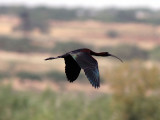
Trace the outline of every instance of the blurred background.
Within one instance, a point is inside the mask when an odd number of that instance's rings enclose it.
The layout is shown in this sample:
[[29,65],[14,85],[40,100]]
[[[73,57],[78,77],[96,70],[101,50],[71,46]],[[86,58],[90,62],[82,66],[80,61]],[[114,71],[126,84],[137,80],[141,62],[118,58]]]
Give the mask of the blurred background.
[[[30,1],[24,0],[6,0],[0,2],[0,119],[3,120],[76,120],[153,120],[160,120],[160,43],[160,0],[143,0],[139,1],[123,0],[114,0],[110,1],[102,0],[81,0],[76,1],[72,0],[69,1],[65,0],[52,1],[34,0]],[[107,58],[95,57],[99,63],[99,68],[101,80],[101,86],[98,90],[93,88],[85,76],[83,70],[75,83],[69,83],[66,78],[64,70],[65,65],[63,59],[57,59],[53,61],[44,61],[45,58],[52,56],[60,55],[72,50],[86,47],[98,52],[107,51],[123,59],[124,64],[115,59],[108,57]]]

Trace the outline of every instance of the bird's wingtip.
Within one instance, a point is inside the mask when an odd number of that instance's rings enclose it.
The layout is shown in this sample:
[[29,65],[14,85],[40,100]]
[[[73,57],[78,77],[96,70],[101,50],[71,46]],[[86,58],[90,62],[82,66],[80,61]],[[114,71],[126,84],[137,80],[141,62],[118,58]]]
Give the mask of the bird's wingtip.
[[100,87],[100,85],[92,85],[95,89],[99,89]]

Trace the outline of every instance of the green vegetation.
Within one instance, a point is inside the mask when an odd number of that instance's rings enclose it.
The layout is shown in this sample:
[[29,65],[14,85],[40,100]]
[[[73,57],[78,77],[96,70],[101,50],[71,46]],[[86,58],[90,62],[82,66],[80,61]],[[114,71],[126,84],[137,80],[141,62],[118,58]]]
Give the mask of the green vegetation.
[[[0,50],[11,51],[23,53],[46,53],[61,54],[75,49],[84,48],[94,49],[94,46],[88,45],[82,43],[76,42],[56,42],[54,46],[55,47],[42,46],[44,45],[40,43],[42,42],[36,42],[36,44],[34,44],[34,41],[30,39],[23,38],[15,39],[1,36],[0,39]],[[148,51],[138,47],[134,45],[127,45],[127,44],[125,45],[109,46],[98,48],[99,51],[108,51],[118,56],[121,56],[124,60],[128,60],[137,59],[146,60],[151,59],[159,61],[160,59],[160,48],[158,47]],[[115,37],[118,35],[113,35],[117,33],[114,33],[112,30],[109,34],[113,37],[113,36]]]
[[[66,75],[64,73],[53,70],[48,70],[50,71],[47,71],[43,73],[37,72],[38,73],[27,71],[21,71],[14,74],[16,75],[11,76],[13,77],[17,77],[21,79],[22,80],[26,80],[24,79],[31,80],[41,80],[45,79],[57,82],[62,82],[67,81]],[[80,82],[85,82],[86,80],[85,76],[83,76],[85,75],[80,73],[79,77],[78,78]],[[10,76],[12,75],[8,74],[7,75],[3,72],[1,72],[0,75],[0,79],[1,79],[5,78],[9,76],[12,77]]]
[[31,52],[36,53],[61,53],[61,54],[65,51],[67,52],[72,50],[80,48],[84,48],[86,47],[92,49],[93,47],[88,45],[82,44],[84,43],[74,42],[57,42],[55,43],[55,47],[48,48],[48,46],[43,46],[43,44],[40,44],[42,43],[37,41],[37,44],[34,44],[34,40],[29,39],[25,38],[20,38],[16,39],[8,37],[2,36],[0,36],[0,50],[11,51],[23,53],[33,53]]
[[[42,6],[30,8],[25,7],[21,6],[0,6],[0,14],[14,15],[18,16],[25,21],[22,26],[19,27],[25,30],[30,30],[36,27],[40,28],[43,32],[47,31],[48,21],[51,20],[60,20],[64,21],[81,20],[89,20],[91,19],[99,21],[108,22],[126,22],[124,23],[131,22],[143,23],[156,24],[160,24],[160,21],[159,10],[144,9],[138,8],[132,9],[124,9],[112,8],[108,8],[97,10],[93,9],[77,8],[72,9],[62,8],[49,8]],[[27,22],[27,27],[26,25]]]
[[1,36],[0,39],[0,49],[2,50],[9,51],[20,52],[24,53],[25,52],[39,52],[37,51],[42,52],[43,50],[43,48],[37,45],[35,45],[31,42],[34,42],[30,39],[23,38],[19,39],[16,39],[8,37]]
[[53,80],[57,82],[60,80],[62,81],[66,80],[65,74],[63,74],[63,73],[51,70],[43,73],[37,72],[38,73],[26,71],[21,71],[16,73],[15,76],[21,79],[22,80],[28,79],[29,80],[40,80],[44,79]]
[[[157,47],[151,50],[145,50],[137,46],[127,45],[118,45],[113,47],[108,46],[101,48],[95,48],[99,51],[107,51],[122,58],[125,62],[123,64],[106,70],[101,77],[101,83],[109,85],[112,92],[106,95],[106,91],[101,92],[89,93],[81,93],[74,91],[70,92],[65,90],[65,87],[56,93],[50,90],[42,91],[17,91],[11,87],[5,87],[0,84],[0,120],[160,120],[160,95],[159,97],[160,89],[160,70],[158,66],[146,67],[145,63],[139,62],[139,60],[153,60],[160,61],[160,47]],[[129,9],[125,10],[121,9],[114,9],[114,8],[99,10],[79,8],[72,9],[62,8],[55,8],[37,7],[33,8],[4,6],[0,6],[0,14],[13,15],[19,16],[23,21],[21,25],[18,29],[21,29],[26,32],[38,27],[41,31],[46,32],[48,27],[49,20],[60,20],[64,21],[79,20],[96,20],[106,22],[130,22],[156,24],[160,24],[159,10],[139,9]],[[0,36],[0,50],[24,53],[42,53],[53,54],[64,53],[75,49],[88,47],[86,48],[94,49],[94,46],[91,46],[76,42],[57,42],[49,47],[43,44],[39,41],[23,38],[13,38]],[[37,72],[22,70],[16,66],[21,63],[18,61],[10,60],[5,67],[9,69],[5,71],[0,70],[0,83],[3,80],[13,80],[17,79],[24,80],[54,80],[54,82],[62,81],[67,81],[64,73],[58,72],[53,70]],[[113,38],[119,37],[120,34],[116,30],[111,30],[106,33],[106,36]],[[83,82],[87,79],[84,74],[80,74],[78,81]],[[88,87],[92,87],[87,80]],[[132,60],[133,62],[127,61]]]
[[150,57],[155,60],[160,60],[160,47],[158,47],[154,48],[154,49],[150,51]]
[[135,62],[135,63],[128,64],[124,64],[118,68],[114,69],[114,73],[113,71],[108,72],[106,77],[108,77],[109,82],[112,87],[114,91],[114,93],[112,96],[113,107],[115,111],[114,112],[115,116],[116,115],[114,120],[159,120],[160,118],[159,113],[160,115],[160,105],[158,101],[160,100],[159,92],[160,84],[160,70],[156,67],[154,67],[150,69],[146,68],[139,63]]
[[52,80],[56,80],[58,82],[60,80],[64,80],[62,81],[66,80],[66,77],[64,73],[63,75],[63,73],[51,70],[47,72],[46,72],[44,76],[45,77],[48,79]]
[[[109,97],[104,97],[98,98],[95,100],[89,100],[83,96],[81,95],[74,97],[74,96],[70,94],[69,96],[64,94],[60,94],[51,92],[52,91],[47,90],[41,93],[31,92],[33,93],[27,92],[19,92],[15,91],[10,88],[5,88],[1,87],[0,90],[0,102],[4,104],[0,104],[0,119],[3,120],[45,120],[67,120],[65,119],[74,120],[78,119],[89,120],[96,120],[96,118],[100,118],[103,120],[105,120],[105,118],[110,116],[109,103]],[[108,111],[108,113],[106,113],[101,109],[105,108],[106,112]],[[102,102],[100,106],[99,107],[98,102]],[[95,114],[96,111],[96,116]]]
[[64,42],[66,43],[62,42],[57,42],[55,46],[52,51],[55,53],[61,53],[61,54],[65,52],[71,51],[77,49],[83,48],[87,48],[92,49],[93,47],[94,46],[83,44],[84,43],[74,42]]
[[146,68],[141,64],[136,62],[131,63],[126,63],[122,65],[111,70],[107,70],[104,78],[107,78],[107,82],[111,87],[113,91],[112,94],[99,93],[95,93],[90,96],[86,93],[70,92],[66,92],[60,91],[56,93],[52,91],[48,90],[41,92],[32,91],[32,92],[28,91],[22,92],[13,90],[11,87],[6,87],[0,86],[0,119],[3,120],[45,120],[67,120],[65,119],[74,120],[98,120],[96,119],[105,120],[107,119],[112,120],[159,120],[160,118],[159,113],[160,115],[160,102],[159,104],[160,98],[159,94],[160,86],[160,69],[154,67],[150,69]]
[[9,77],[9,74],[7,72],[1,71],[0,72],[0,80],[5,78]]
[[[49,8],[41,6],[37,7],[31,8],[17,6],[0,6],[0,14],[13,14],[21,16],[24,12],[28,14],[30,16],[31,22],[33,22],[38,19],[38,20],[43,19],[44,21],[47,20],[51,19],[62,20],[85,20],[92,19],[110,22],[142,22],[155,23],[159,23],[158,20],[160,19],[159,16],[155,16],[159,14],[159,11],[148,9],[142,9],[138,8],[132,9],[125,9],[111,8],[107,8],[99,10],[92,9],[78,8],[73,9],[61,8]],[[135,15],[139,12],[147,16],[142,19],[138,19]],[[151,18],[153,19],[151,22]]]
[[99,49],[102,51],[109,51],[109,52],[119,56],[125,60],[138,59],[146,59],[150,58],[147,56],[149,55],[148,51],[142,49],[136,46],[130,45],[117,45],[119,46],[111,47],[106,47]]
[[125,60],[137,59],[141,59],[145,60],[150,59],[149,56],[150,53],[147,51],[140,48],[136,46],[130,45],[120,45],[113,47],[109,47],[101,48],[101,51],[108,51],[114,54],[119,56]]
[[106,32],[106,36],[110,37],[111,38],[115,38],[119,37],[119,33],[117,31],[113,30],[110,30]]
[[18,73],[17,76],[17,77],[21,78],[21,80],[27,79],[32,80],[41,80],[41,78],[42,78],[40,74],[36,73],[32,73],[27,71],[22,71]]

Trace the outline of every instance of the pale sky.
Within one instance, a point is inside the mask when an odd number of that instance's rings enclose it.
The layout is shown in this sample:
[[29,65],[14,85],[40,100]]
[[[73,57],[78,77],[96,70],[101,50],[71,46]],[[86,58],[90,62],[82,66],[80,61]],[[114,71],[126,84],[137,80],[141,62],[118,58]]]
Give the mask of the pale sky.
[[160,0],[0,0],[0,5],[18,5],[35,6],[40,5],[53,6],[57,6],[74,7],[92,7],[96,8],[111,7],[129,8],[140,7],[146,7],[156,9],[160,9]]

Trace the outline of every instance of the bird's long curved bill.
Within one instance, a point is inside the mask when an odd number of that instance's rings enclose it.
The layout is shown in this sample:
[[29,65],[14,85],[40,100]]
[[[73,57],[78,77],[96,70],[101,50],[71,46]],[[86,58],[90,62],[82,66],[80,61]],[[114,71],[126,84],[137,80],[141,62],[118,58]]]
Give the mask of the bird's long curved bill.
[[121,61],[122,63],[123,61],[121,59],[114,55],[110,54],[110,56],[114,57]]

